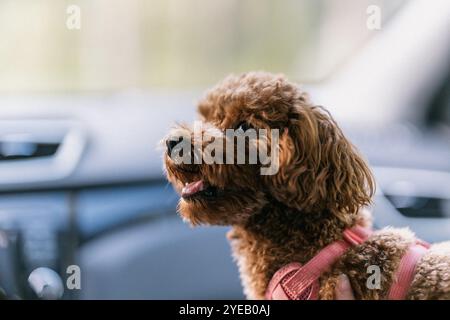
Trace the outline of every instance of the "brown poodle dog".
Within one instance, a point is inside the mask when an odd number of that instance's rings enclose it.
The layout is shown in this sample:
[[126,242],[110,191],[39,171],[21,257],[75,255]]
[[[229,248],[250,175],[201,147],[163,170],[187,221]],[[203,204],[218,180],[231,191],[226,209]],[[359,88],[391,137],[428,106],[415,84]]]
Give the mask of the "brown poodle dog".
[[[291,262],[305,263],[327,245],[342,238],[342,231],[357,224],[370,225],[370,216],[364,208],[370,204],[374,189],[374,180],[368,166],[326,110],[312,104],[298,86],[289,82],[282,76],[259,72],[253,72],[237,76],[229,76],[206,94],[197,106],[203,124],[202,133],[209,137],[208,142],[215,140],[225,144],[224,130],[256,128],[279,131],[279,170],[273,175],[260,175],[261,162],[248,164],[204,163],[183,164],[171,159],[170,152],[183,137],[197,139],[192,128],[181,126],[175,127],[166,140],[168,150],[165,155],[165,165],[168,179],[182,195],[179,205],[180,215],[193,225],[232,225],[228,235],[240,272],[245,294],[250,299],[263,299],[269,282],[278,269]],[[332,270],[320,277],[319,299],[333,299],[338,275],[344,273],[348,275],[357,299],[385,299],[393,281],[394,274],[401,258],[416,237],[407,229],[386,228],[375,232],[362,244],[352,247],[333,265]],[[450,299],[450,242],[432,246],[416,265],[416,272],[407,295],[407,299]],[[379,289],[369,289],[366,285],[369,265],[378,265],[381,270],[381,281]],[[192,149],[188,157],[197,158],[203,154]],[[269,134],[267,150],[274,147]],[[251,142],[246,142],[247,149]]]

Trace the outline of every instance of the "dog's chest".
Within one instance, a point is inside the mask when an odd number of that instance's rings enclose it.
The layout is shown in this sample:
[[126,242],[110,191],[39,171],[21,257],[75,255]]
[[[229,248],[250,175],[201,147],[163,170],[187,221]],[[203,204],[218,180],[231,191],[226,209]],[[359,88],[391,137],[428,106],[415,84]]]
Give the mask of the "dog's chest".
[[240,228],[233,228],[228,234],[228,238],[231,244],[233,256],[238,266],[245,295],[250,299],[263,299],[267,287],[274,273],[285,264],[295,261],[303,262],[308,255],[305,251],[301,251],[294,249],[287,243],[283,246],[275,245],[270,241],[266,239],[252,235]]
[[[384,235],[379,235],[365,243],[349,250],[335,263],[330,271],[319,278],[320,284],[319,299],[334,299],[334,293],[338,275],[344,273],[350,277],[356,297],[367,299],[379,299],[386,295],[392,281],[392,277],[402,255],[408,244],[408,241],[400,241],[394,238],[390,239]],[[245,295],[250,299],[263,299],[269,282],[276,271],[286,264],[293,262],[299,262],[303,264],[313,256],[315,250],[313,246],[300,250],[287,241],[284,245],[277,245],[266,239],[254,236],[239,228],[233,228],[228,235],[232,248],[233,254],[238,266]],[[382,280],[378,286],[370,286],[370,277],[378,267],[380,271]],[[391,246],[391,250],[386,249]]]

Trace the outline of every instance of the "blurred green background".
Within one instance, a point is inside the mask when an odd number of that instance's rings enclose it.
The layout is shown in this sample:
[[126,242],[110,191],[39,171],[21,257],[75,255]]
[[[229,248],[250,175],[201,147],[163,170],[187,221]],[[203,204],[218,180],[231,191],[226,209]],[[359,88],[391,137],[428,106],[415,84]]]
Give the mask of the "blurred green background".
[[[331,1],[315,0],[213,0],[100,0],[96,1],[82,0],[0,0],[0,87],[3,92],[114,90],[128,88],[152,88],[187,89],[213,83],[228,73],[260,69],[276,72],[284,72],[293,79],[305,82],[321,81],[348,58],[376,31],[366,29],[367,16],[366,7],[374,4],[380,6],[384,23],[405,0],[335,0]],[[78,5],[81,11],[81,30],[70,30],[65,26],[69,15],[66,11],[69,5]]]

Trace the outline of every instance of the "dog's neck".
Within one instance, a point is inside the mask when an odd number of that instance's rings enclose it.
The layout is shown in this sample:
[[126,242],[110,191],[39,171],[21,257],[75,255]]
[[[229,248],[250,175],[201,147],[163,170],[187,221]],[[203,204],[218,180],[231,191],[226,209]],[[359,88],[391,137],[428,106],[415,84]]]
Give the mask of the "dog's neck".
[[268,284],[274,273],[283,266],[292,262],[299,262],[303,264],[309,260],[327,245],[341,238],[344,230],[356,224],[360,217],[355,214],[349,214],[347,221],[337,218],[339,217],[326,209],[319,212],[302,212],[288,207],[281,203],[274,201],[270,201],[260,212],[253,215],[241,224],[234,225],[228,236],[233,249],[233,254],[238,263],[244,287],[247,297],[252,298],[262,299]]
[[295,250],[304,257],[305,261],[309,259],[324,247],[342,237],[343,231],[355,225],[357,220],[358,216],[349,214],[346,222],[328,210],[323,210],[319,212],[304,212],[290,208],[278,202],[272,201],[258,213],[249,218],[243,226],[244,230],[252,234],[256,237],[264,239],[270,243],[272,243],[274,248],[282,248],[289,244],[291,250]]

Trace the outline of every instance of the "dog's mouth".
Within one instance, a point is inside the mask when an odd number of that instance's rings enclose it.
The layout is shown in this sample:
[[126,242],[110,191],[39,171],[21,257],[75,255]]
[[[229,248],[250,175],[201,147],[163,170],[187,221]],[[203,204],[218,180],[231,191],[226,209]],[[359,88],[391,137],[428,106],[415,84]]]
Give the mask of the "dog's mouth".
[[178,179],[185,183],[181,190],[181,196],[185,201],[196,200],[210,200],[216,198],[219,192],[218,188],[205,181],[201,176],[200,168],[198,165],[172,164],[171,167],[173,171],[178,172]]
[[185,200],[192,200],[200,198],[204,198],[211,199],[216,197],[218,193],[217,187],[208,184],[201,179],[190,183],[186,182],[185,186],[181,189],[181,197]]

